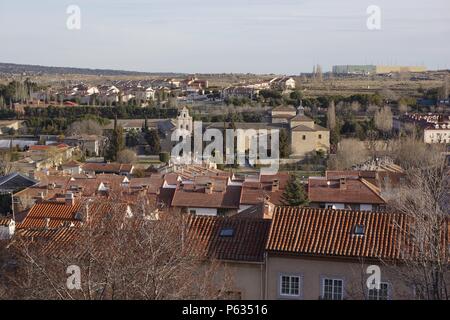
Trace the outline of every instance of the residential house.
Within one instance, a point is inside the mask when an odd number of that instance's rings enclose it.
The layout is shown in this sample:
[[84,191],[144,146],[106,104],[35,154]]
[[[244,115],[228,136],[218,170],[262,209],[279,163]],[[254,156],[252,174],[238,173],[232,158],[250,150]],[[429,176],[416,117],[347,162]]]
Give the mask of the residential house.
[[176,189],[172,200],[171,207],[176,208],[184,212],[196,215],[219,216],[230,216],[238,213],[240,203],[241,187],[228,185],[227,178],[215,177],[200,177],[194,181],[188,181],[179,183]]
[[[266,248],[266,288],[265,299],[298,300],[315,300],[319,299],[330,300],[364,299],[375,300],[406,299],[413,298],[413,288],[408,286],[389,266],[402,258],[402,245],[397,241],[403,241],[401,228],[405,228],[406,218],[399,214],[290,207],[278,207],[274,214]],[[367,289],[366,280],[369,275],[366,270],[369,265],[378,265],[381,269],[380,289]]]
[[62,170],[64,174],[71,175],[78,175],[82,173],[82,166],[83,164],[75,160],[72,160],[61,165]]
[[424,130],[424,142],[429,144],[440,143],[446,144],[450,144],[450,122],[446,123],[438,123],[427,126]]
[[15,193],[19,191],[34,185],[38,182],[33,178],[17,172],[14,172],[7,175],[0,177],[0,193]]
[[271,80],[270,81],[271,86],[273,89],[288,90],[294,90],[296,87],[296,81],[291,77],[279,77]]
[[135,167],[131,164],[109,163],[98,163],[92,162],[83,164],[82,169],[84,173],[92,175],[99,174],[113,174],[129,176],[131,175]]
[[310,177],[308,180],[308,197],[311,207],[333,209],[348,209],[360,211],[379,211],[385,208],[386,202],[382,197],[380,188],[370,182],[365,178],[359,174],[352,175],[344,173],[334,172],[327,172],[326,177]]
[[59,167],[63,163],[71,159],[77,149],[66,144],[55,144],[53,145],[31,145],[20,160],[11,163],[11,170],[14,171],[26,174],[43,170],[47,170],[52,168]]
[[9,135],[12,131],[15,132],[16,132],[22,127],[24,122],[19,120],[0,120],[0,135]]
[[215,273],[214,277],[217,287],[222,287],[228,275],[228,279],[232,289],[226,294],[231,299],[260,300],[264,298],[264,284],[265,280],[264,265],[264,253],[266,240],[268,236],[270,225],[270,220],[256,219],[246,219],[219,217],[191,216],[188,221],[188,242],[191,248],[203,259],[219,261],[219,266]]
[[80,134],[82,135],[77,135],[64,138],[64,143],[74,147],[78,147],[83,153],[89,156],[99,156],[103,147],[106,142],[106,138],[102,136],[94,135]]

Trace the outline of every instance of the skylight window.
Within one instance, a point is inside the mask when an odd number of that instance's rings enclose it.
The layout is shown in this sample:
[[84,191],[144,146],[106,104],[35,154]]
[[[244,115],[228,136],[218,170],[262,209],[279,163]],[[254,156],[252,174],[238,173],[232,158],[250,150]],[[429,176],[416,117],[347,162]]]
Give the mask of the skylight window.
[[364,235],[365,233],[365,229],[364,225],[360,224],[357,224],[354,229],[354,234],[357,235]]
[[234,233],[234,229],[232,228],[222,228],[220,231],[220,237],[233,237]]

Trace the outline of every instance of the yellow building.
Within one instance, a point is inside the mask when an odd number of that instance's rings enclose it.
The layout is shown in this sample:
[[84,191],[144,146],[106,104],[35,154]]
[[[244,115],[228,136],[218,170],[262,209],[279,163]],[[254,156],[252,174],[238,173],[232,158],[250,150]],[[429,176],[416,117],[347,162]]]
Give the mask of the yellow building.
[[393,73],[408,72],[423,72],[427,71],[426,67],[424,66],[389,66],[377,65],[376,68],[376,73],[379,74]]

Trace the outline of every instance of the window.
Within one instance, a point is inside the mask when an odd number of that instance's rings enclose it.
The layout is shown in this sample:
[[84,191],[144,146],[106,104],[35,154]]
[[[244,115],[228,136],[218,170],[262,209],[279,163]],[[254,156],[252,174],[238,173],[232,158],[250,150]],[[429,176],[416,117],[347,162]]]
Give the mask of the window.
[[234,233],[234,229],[232,228],[222,228],[220,231],[220,237],[233,237]]
[[342,279],[338,279],[324,278],[323,281],[323,289],[322,298],[325,300],[342,300],[343,298],[343,281]]
[[302,138],[304,140],[306,140],[306,135],[303,135]]
[[191,213],[189,214],[196,215],[196,210],[190,210],[189,212]]
[[356,224],[358,225],[355,225],[354,230],[354,234],[357,235],[364,235],[365,231],[365,229],[364,225],[360,224]]
[[322,139],[322,135],[320,133],[318,136],[319,139]]
[[281,275],[280,280],[280,295],[283,296],[300,296],[300,277],[298,276],[285,275]]
[[388,283],[380,283],[380,288],[379,290],[375,289],[369,289],[368,292],[368,299],[371,300],[388,300],[389,296],[389,287]]

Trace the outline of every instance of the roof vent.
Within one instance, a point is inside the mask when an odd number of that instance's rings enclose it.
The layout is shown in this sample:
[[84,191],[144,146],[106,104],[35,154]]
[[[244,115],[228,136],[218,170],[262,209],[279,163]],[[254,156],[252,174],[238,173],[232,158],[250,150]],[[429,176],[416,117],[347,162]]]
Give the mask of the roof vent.
[[78,221],[82,221],[83,220],[83,216],[81,212],[76,212],[74,218],[74,219]]
[[347,187],[346,178],[340,178],[340,189],[343,190],[347,190]]

